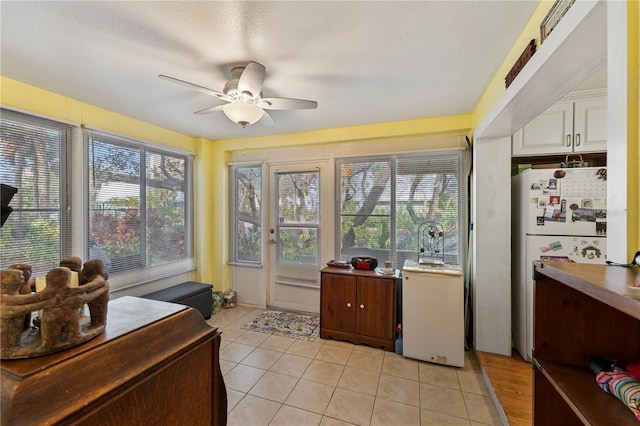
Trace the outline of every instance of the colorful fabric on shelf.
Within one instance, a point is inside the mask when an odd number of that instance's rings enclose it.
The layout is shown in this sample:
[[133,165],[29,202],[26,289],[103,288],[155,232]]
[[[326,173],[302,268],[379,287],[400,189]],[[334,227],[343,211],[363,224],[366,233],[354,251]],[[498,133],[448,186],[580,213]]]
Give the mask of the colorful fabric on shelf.
[[601,388],[607,392],[615,396],[627,406],[633,413],[640,422],[640,381],[628,374],[625,370],[615,367],[613,371],[602,371],[596,375],[596,381]]

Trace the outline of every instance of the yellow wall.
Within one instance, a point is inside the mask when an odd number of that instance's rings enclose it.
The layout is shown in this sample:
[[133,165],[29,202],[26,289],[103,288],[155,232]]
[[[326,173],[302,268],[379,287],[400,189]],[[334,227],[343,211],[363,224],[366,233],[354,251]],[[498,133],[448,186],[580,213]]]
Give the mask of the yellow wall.
[[474,129],[479,125],[506,91],[504,79],[527,45],[532,39],[536,39],[536,45],[539,47],[541,43],[540,38],[540,24],[548,13],[555,1],[551,0],[542,0],[537,7],[512,48],[499,68],[481,97],[473,112],[473,119],[472,123]]
[[227,165],[231,152],[247,144],[253,149],[268,149],[331,143],[357,142],[393,139],[414,138],[425,136],[454,134],[469,134],[471,130],[471,114],[424,119],[275,135],[246,139],[230,139],[214,141],[200,138],[195,138],[172,131],[7,78],[0,76],[0,102],[3,106],[75,124],[84,124],[90,127],[195,153],[194,174],[194,210],[196,270],[193,279],[214,284],[217,289],[227,289],[229,282],[229,271],[226,263],[228,258],[228,186]]

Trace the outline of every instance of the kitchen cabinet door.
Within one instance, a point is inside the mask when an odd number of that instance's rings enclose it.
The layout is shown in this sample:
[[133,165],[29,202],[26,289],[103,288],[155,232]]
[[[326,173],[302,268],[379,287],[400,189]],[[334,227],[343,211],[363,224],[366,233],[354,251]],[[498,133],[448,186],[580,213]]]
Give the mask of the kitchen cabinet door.
[[571,153],[573,140],[573,102],[569,101],[562,101],[555,104],[523,127],[514,133],[512,139],[513,145],[512,152],[514,156],[521,156]]
[[357,333],[360,334],[379,338],[390,339],[394,338],[394,334],[395,322],[393,304],[388,302],[394,299],[394,281],[377,278],[362,277],[358,277],[357,286],[358,301],[357,318]]
[[349,333],[355,333],[356,329],[356,290],[356,277],[336,274],[323,273],[322,275],[321,300],[321,328],[331,330],[337,330]]
[[576,101],[574,105],[574,152],[591,152],[606,151],[607,147],[607,101],[605,97],[600,98]]

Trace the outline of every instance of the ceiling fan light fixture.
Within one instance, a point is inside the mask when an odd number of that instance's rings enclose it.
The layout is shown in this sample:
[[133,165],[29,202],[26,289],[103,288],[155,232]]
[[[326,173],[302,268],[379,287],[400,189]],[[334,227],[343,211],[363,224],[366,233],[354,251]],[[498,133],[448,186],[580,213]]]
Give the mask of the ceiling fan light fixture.
[[262,118],[264,111],[259,107],[253,103],[249,102],[234,102],[223,105],[223,111],[230,120],[236,123],[244,126],[253,124]]

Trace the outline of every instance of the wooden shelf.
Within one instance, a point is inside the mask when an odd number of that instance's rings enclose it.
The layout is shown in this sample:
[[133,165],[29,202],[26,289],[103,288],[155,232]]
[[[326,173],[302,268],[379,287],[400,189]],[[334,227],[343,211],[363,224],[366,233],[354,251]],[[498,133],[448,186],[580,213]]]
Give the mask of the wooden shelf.
[[534,262],[535,297],[534,308],[534,425],[556,424],[569,425],[638,425],[634,415],[625,405],[614,396],[607,393],[597,385],[594,374],[588,370],[588,359],[593,356],[637,363],[640,353],[640,313],[640,295],[637,290],[628,289],[627,285],[640,283],[640,269],[615,266],[551,262]]
[[605,392],[597,385],[594,374],[586,369],[565,366],[551,362],[533,360],[539,363],[542,373],[560,395],[579,420],[584,424],[629,426],[638,424],[630,410],[613,396]]

